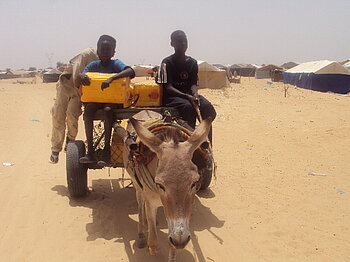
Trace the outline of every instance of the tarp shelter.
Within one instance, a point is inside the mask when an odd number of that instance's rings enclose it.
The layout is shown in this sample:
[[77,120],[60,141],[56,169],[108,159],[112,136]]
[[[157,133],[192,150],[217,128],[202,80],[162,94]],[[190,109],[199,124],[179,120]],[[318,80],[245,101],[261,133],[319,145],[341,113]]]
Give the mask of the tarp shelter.
[[228,67],[222,64],[211,64],[214,66],[220,69],[224,70],[228,69],[226,68]]
[[290,69],[298,65],[297,63],[293,62],[289,62],[282,64],[281,67],[286,69]]
[[149,76],[148,70],[153,70],[151,69],[155,67],[151,65],[136,65],[132,67],[135,73],[135,76],[138,77],[142,77]]
[[273,71],[272,69],[271,76],[271,80],[274,82],[283,82],[283,70],[275,69]]
[[284,83],[294,85],[303,88],[317,91],[326,92],[330,91],[331,92],[344,94],[350,92],[350,70],[346,68],[340,64],[333,61],[323,60],[321,61],[315,61],[311,62],[303,63],[295,67],[284,72]]
[[220,88],[229,87],[230,85],[225,70],[222,70],[204,61],[198,61],[198,87],[201,88],[209,88],[216,89]]
[[60,70],[56,69],[51,69],[51,70],[43,74],[43,82],[46,83],[53,82],[57,82],[59,78],[59,76],[63,73]]
[[350,60],[349,62],[344,64],[343,66],[348,69],[350,70]]
[[268,65],[267,65],[257,69],[255,73],[255,78],[258,79],[267,79],[271,78],[272,74],[272,71],[277,69],[278,70],[282,70],[282,68],[275,65],[270,64]]
[[240,76],[249,77],[253,77],[257,68],[257,66],[250,64],[235,64],[231,66],[230,67],[231,72],[233,75],[236,70],[237,75]]
[[346,64],[350,62],[350,59],[346,59],[348,60],[345,60],[341,62],[338,62],[342,65]]
[[36,71],[17,70],[8,70],[5,72],[1,72],[0,77],[0,79],[4,79],[21,78],[25,78],[34,77],[36,75]]

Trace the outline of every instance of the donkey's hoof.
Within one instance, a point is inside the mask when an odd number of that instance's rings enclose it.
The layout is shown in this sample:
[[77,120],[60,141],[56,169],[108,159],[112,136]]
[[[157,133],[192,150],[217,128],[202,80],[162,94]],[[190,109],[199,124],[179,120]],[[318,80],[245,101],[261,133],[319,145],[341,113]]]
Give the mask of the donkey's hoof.
[[149,246],[149,249],[150,255],[156,255],[159,251],[160,250],[158,246]]
[[141,249],[141,248],[145,248],[147,244],[146,238],[139,238],[137,241],[137,247]]

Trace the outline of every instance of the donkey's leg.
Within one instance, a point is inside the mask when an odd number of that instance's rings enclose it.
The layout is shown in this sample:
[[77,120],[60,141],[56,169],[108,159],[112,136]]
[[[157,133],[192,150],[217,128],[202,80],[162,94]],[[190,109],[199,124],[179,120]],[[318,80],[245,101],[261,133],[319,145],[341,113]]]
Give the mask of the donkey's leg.
[[138,239],[137,244],[138,248],[143,248],[145,247],[147,243],[146,244],[145,228],[146,230],[145,223],[145,218],[146,220],[145,211],[145,203],[142,190],[136,190],[136,196],[138,204],[138,216],[139,220],[138,225]]
[[176,262],[176,248],[169,244],[169,251],[168,262]]
[[149,250],[151,255],[155,255],[159,250],[158,241],[157,242],[156,222],[156,216],[158,207],[153,205],[149,202],[146,199],[145,204],[146,212],[148,227],[148,244]]

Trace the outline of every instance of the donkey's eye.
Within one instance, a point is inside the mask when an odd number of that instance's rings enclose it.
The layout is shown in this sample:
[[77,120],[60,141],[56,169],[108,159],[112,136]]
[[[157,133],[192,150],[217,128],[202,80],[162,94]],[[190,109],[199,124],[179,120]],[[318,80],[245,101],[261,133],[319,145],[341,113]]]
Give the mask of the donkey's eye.
[[156,183],[157,188],[163,190],[161,191],[165,191],[165,187],[162,185],[158,183]]

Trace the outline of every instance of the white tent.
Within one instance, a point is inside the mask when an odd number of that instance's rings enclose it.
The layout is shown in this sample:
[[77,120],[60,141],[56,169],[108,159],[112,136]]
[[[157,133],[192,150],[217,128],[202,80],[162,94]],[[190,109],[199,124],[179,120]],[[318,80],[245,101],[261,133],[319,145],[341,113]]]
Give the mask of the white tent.
[[198,87],[201,88],[210,88],[215,89],[228,87],[231,85],[230,84],[227,78],[226,71],[218,68],[204,61],[198,61]]
[[350,61],[344,64],[343,65],[345,68],[350,69]]
[[322,60],[318,61],[315,61],[303,63],[286,71],[286,72],[291,73],[305,73],[324,74],[350,74],[350,71],[346,68],[345,68],[338,63],[334,61]]
[[44,73],[43,76],[43,82],[46,83],[53,82],[57,82],[59,79],[59,77],[62,73],[63,72],[59,70],[55,68],[56,69],[52,69],[49,71]]
[[136,78],[137,77],[140,77],[149,76],[148,72],[147,71],[155,67],[151,65],[136,65],[132,67],[135,73]]
[[59,70],[55,68],[53,69],[52,69],[49,71],[44,73],[44,75],[47,75],[58,74],[58,75],[62,74],[62,71]]
[[285,63],[281,65],[281,67],[287,69],[287,70],[292,68],[298,65],[299,64],[291,61],[286,63]]
[[271,64],[268,65],[264,66],[263,66],[257,69],[256,68],[255,74],[255,78],[258,79],[266,79],[271,78],[272,74],[272,71],[276,69],[281,70],[283,69],[279,67]]
[[333,61],[323,60],[321,61],[314,61],[301,64],[288,70],[284,74],[284,83],[294,85],[303,88],[317,91],[326,92],[330,91],[331,92],[345,94],[350,91],[350,70],[338,63]]

